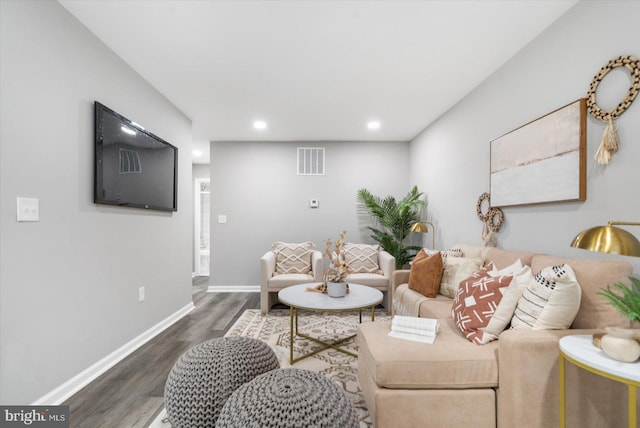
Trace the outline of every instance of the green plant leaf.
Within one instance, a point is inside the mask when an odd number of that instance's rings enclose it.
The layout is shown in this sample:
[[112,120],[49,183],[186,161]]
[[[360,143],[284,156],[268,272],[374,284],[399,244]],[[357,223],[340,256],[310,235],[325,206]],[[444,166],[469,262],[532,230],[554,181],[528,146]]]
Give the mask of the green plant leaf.
[[631,287],[621,282],[613,284],[614,290],[609,286],[597,293],[599,295],[603,297],[620,313],[627,318],[634,322],[640,322],[640,280],[629,276],[631,283]]

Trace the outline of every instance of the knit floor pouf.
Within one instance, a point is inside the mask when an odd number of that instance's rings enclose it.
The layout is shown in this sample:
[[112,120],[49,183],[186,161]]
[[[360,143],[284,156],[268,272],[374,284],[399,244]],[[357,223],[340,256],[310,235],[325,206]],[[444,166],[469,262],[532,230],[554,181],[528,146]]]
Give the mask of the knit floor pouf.
[[229,397],[237,388],[261,374],[279,368],[279,362],[273,350],[265,343],[259,340],[245,337],[223,337],[198,344],[183,354],[174,365],[165,384],[164,400],[168,417],[174,428],[213,427],[223,406]]
[[259,376],[237,389],[229,398],[222,410],[216,423],[216,428],[236,428],[261,427],[265,428],[294,427],[357,428],[359,425],[357,412],[352,402],[336,383],[318,373],[306,370],[289,368],[274,370]]

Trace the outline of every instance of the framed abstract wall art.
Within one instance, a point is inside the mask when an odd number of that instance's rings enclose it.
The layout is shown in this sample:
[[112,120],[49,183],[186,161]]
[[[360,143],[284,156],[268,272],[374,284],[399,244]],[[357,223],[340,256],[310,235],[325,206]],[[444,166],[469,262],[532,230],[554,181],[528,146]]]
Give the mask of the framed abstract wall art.
[[490,183],[491,205],[496,207],[568,201],[582,201],[586,199],[586,99],[580,99],[572,103],[492,140],[490,144]]

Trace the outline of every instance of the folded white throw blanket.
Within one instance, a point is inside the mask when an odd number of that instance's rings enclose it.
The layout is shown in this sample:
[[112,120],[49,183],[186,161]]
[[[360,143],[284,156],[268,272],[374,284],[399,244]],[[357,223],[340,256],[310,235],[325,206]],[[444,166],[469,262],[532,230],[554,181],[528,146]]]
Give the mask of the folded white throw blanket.
[[403,328],[408,328],[422,331],[426,332],[437,333],[439,326],[438,320],[429,318],[424,318],[404,316],[395,315],[392,321],[392,330],[394,330],[398,327]]
[[435,340],[435,336],[426,336],[407,333],[400,332],[396,331],[391,331],[387,334],[391,337],[393,337],[413,341],[420,342],[424,343],[433,344]]
[[392,321],[391,331],[389,332],[389,336],[426,343],[433,343],[436,335],[439,329],[439,325],[438,321],[434,319],[413,317],[401,316],[395,315]]

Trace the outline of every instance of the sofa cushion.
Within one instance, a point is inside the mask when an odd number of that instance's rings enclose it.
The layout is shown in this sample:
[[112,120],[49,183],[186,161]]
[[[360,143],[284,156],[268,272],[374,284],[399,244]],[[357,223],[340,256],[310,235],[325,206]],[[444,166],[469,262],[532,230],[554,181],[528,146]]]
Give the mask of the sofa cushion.
[[483,330],[489,323],[507,288],[513,279],[511,275],[490,276],[490,272],[494,269],[493,263],[489,265],[465,280],[461,282],[452,306],[452,315],[458,328],[467,339],[478,345],[487,343],[491,341],[491,337],[485,338]]
[[443,259],[443,272],[440,284],[439,294],[453,299],[455,296],[461,281],[469,277],[478,271],[482,266],[482,260],[478,258],[456,257],[448,257]]
[[511,329],[566,329],[570,327],[578,311],[580,305],[581,289],[571,267],[567,264],[546,267],[536,274],[527,287],[518,301],[511,323]]
[[632,265],[625,261],[618,260],[574,259],[562,258],[545,255],[536,255],[532,261],[531,267],[534,273],[547,266],[552,266],[566,263],[571,266],[582,289],[582,295],[580,303],[580,308],[571,328],[585,329],[594,328],[603,328],[609,326],[630,327],[630,321],[615,310],[607,300],[596,294],[603,288],[616,282],[623,282],[629,285],[629,277],[633,272]]
[[276,274],[309,274],[311,271],[311,255],[312,251],[315,246],[312,242],[294,243],[278,242],[273,243],[272,248],[276,255]]
[[429,298],[416,291],[409,289],[408,284],[404,283],[396,287],[393,299],[394,314],[406,316],[413,316],[425,318],[433,318],[438,319],[451,317],[451,307],[452,299],[446,297],[439,294],[434,298]]
[[371,273],[353,273],[348,275],[345,280],[347,283],[351,283],[355,284],[364,285],[377,288],[382,288],[386,289],[389,285],[389,279],[381,274]]
[[379,387],[387,388],[426,389],[455,389],[496,387],[498,383],[497,341],[484,346],[479,347],[466,340],[459,332],[451,319],[440,320],[440,329],[433,345],[409,341],[388,336],[391,326],[391,321],[361,323],[358,327],[359,362],[363,361]]
[[380,269],[378,261],[378,254],[380,247],[376,245],[346,243],[343,248],[342,253],[345,259],[346,266],[349,273],[380,273]]
[[314,282],[314,278],[312,275],[304,274],[277,274],[270,278],[267,285],[269,289],[273,289],[278,290],[289,286],[294,285],[305,283],[310,283]]
[[[532,260],[536,253],[504,250],[497,248],[489,248],[485,255],[485,262],[493,262],[497,269],[501,269],[512,264],[518,260],[520,260],[523,265],[531,265]],[[534,272],[538,272],[535,269]]]
[[428,256],[424,250],[420,250],[414,259],[411,267],[408,285],[410,289],[417,291],[427,297],[435,297],[438,293],[443,271],[443,262],[441,254],[437,251],[434,255]]

